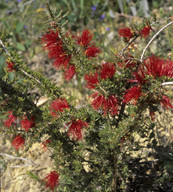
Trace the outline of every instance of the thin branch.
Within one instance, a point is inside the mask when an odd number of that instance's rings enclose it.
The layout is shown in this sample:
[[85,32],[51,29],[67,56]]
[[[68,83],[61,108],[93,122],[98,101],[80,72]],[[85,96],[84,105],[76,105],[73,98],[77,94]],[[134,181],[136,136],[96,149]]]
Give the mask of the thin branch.
[[28,166],[28,164],[31,164],[37,166],[37,163],[36,165],[34,161],[33,163],[33,161],[26,158],[21,157],[17,157],[4,153],[0,153],[0,156],[4,156],[8,158],[4,159],[4,160],[9,159],[22,160],[27,162],[27,164],[21,165],[11,166],[12,167],[23,167]]
[[133,58],[125,58],[128,60],[135,60],[133,61],[141,62],[139,59]]
[[150,40],[144,49],[141,55],[140,61],[143,62],[143,58],[146,51],[155,38],[166,28],[172,24],[173,24],[173,21],[170,22],[159,30]]
[[135,37],[122,49],[119,54],[121,56],[126,49],[140,36],[137,36]]
[[172,49],[173,47],[172,45],[171,47],[167,47],[167,48],[152,54],[148,56],[143,59],[144,60],[148,59],[151,55],[156,55],[162,52],[165,52]]
[[173,85],[173,82],[165,82],[160,85],[164,86]]
[[[20,71],[30,78],[35,80],[37,83],[42,84],[39,80],[29,74],[23,70],[19,68],[17,69]],[[0,40],[0,44],[1,44],[3,49],[6,53],[7,55],[13,59],[13,58],[7,49],[4,45],[2,41],[3,40]]]

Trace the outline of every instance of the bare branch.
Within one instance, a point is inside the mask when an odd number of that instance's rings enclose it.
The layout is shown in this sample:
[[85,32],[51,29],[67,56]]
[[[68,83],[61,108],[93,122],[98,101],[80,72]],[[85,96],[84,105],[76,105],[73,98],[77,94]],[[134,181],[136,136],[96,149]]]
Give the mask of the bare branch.
[[37,166],[38,165],[33,162],[33,161],[26,158],[21,157],[17,157],[4,153],[0,153],[0,156],[4,156],[8,158],[4,159],[4,160],[9,159],[22,160],[27,162],[27,163],[23,165],[19,165],[11,166],[12,167],[24,167],[30,165],[28,164],[33,165]]
[[155,38],[166,28],[172,24],[173,24],[173,21],[170,22],[159,30],[150,40],[144,49],[141,55],[140,61],[143,62],[143,58],[146,51]]
[[164,86],[173,85],[173,82],[165,82],[160,85]]

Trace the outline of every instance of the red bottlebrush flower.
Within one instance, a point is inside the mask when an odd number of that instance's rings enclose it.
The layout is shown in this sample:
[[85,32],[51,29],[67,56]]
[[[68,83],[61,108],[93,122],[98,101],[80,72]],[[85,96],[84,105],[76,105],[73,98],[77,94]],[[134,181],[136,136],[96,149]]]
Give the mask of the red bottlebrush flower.
[[63,112],[65,109],[69,109],[69,106],[65,98],[62,98],[54,100],[51,104],[51,108],[50,106],[52,116],[57,116],[57,113]]
[[142,93],[141,92],[141,87],[139,86],[134,86],[136,87],[132,87],[127,90],[126,91],[126,95],[125,93],[123,102],[126,103],[127,103],[133,99],[134,99],[136,102]]
[[42,43],[47,45],[43,46],[47,49],[48,49],[53,46],[57,44],[59,39],[59,35],[58,31],[56,31],[50,30],[49,32],[45,34],[42,38]]
[[14,69],[14,62],[12,61],[8,61],[7,64],[7,70],[8,72],[12,72]]
[[51,141],[52,140],[48,139],[44,141],[43,140],[42,145],[43,149],[47,150],[47,143],[48,145]]
[[87,47],[91,44],[89,44],[91,41],[93,37],[94,36],[90,33],[91,32],[87,30],[83,30],[81,37],[77,37],[77,41],[79,45],[86,47]]
[[97,57],[97,56],[101,51],[102,50],[94,46],[90,46],[92,47],[88,47],[85,52],[85,55],[89,58],[93,57]]
[[162,74],[165,76],[169,77],[173,77],[173,61],[169,60],[164,60],[164,62]]
[[71,58],[71,55],[69,55],[64,51],[63,44],[62,40],[59,38],[59,34],[58,31],[56,31],[50,30],[49,32],[45,34],[42,38],[42,43],[47,44],[43,47],[48,50],[48,52],[49,58],[54,59],[54,61],[53,65],[57,68],[62,67],[67,68],[68,65]]
[[74,65],[70,65],[68,69],[64,72],[64,79],[68,81],[72,79],[76,72],[75,67]]
[[9,127],[13,124],[12,123],[16,121],[17,119],[18,118],[14,116],[12,112],[12,111],[7,112],[9,113],[8,118],[4,123],[4,126]]
[[144,62],[146,69],[146,74],[151,75],[154,77],[159,76],[157,77],[165,76],[172,77],[173,75],[173,62],[168,60],[164,60],[157,57],[153,55],[154,56],[150,56],[148,59],[147,58]]
[[91,89],[95,88],[96,85],[99,84],[98,75],[98,73],[93,73],[95,74],[86,74],[85,77],[86,82],[87,80],[87,85],[85,86],[89,89]]
[[118,30],[119,35],[127,39],[128,40],[129,40],[133,37],[133,33],[132,33],[130,28],[129,27],[125,27]]
[[18,135],[14,138],[12,142],[12,145],[18,152],[19,148],[23,148],[24,142],[25,144],[25,140],[20,134]]
[[140,32],[140,35],[145,38],[147,37],[152,29],[150,25],[145,26]]
[[20,122],[22,127],[23,128],[24,128],[27,133],[29,129],[35,126],[35,122],[33,117],[29,119],[27,117],[23,117],[25,118]]
[[92,97],[94,98],[91,104],[94,109],[97,110],[100,108],[102,108],[103,112],[104,110],[104,114],[106,117],[106,114],[110,112],[112,116],[117,114],[117,110],[118,106],[117,99],[116,100],[115,96],[112,95],[108,96],[107,100],[103,95],[98,95],[98,92],[96,92]]
[[167,110],[173,108],[173,105],[171,104],[173,101],[173,100],[172,100],[167,96],[163,95],[162,98],[161,102],[160,100],[162,106],[166,108]]
[[148,82],[144,79],[146,78],[144,73],[142,69],[140,71],[136,72],[133,73],[134,77],[134,80],[129,80],[129,82],[136,83],[140,85],[142,85]]
[[104,65],[102,66],[100,74],[102,79],[111,78],[112,78],[115,72],[115,68],[114,64],[110,63],[104,63],[106,64],[102,64]]
[[82,130],[84,127],[88,127],[88,123],[84,121],[80,120],[72,120],[71,122],[67,123],[67,125],[71,124],[68,131],[68,135],[72,135],[74,140],[78,139],[77,140],[83,139],[82,138]]
[[59,173],[55,172],[57,171],[54,171],[50,172],[48,176],[43,179],[46,181],[46,188],[49,188],[53,191],[55,187],[59,184]]
[[61,66],[62,69],[66,69],[68,66],[71,59],[71,56],[67,55],[66,56],[63,52],[63,54],[56,58],[55,59],[54,63],[53,61],[53,66],[57,68],[58,70]]

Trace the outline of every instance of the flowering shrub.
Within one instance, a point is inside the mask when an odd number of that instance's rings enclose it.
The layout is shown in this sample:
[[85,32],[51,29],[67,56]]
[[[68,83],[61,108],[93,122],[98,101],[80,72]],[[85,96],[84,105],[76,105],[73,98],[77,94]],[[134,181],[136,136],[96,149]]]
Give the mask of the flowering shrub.
[[[64,79],[71,82],[66,82],[64,90],[63,90],[40,73],[32,70],[25,65],[18,53],[12,51],[1,42],[5,57],[7,57],[6,73],[3,74],[0,80],[1,92],[2,92],[1,101],[1,112],[9,114],[8,119],[4,120],[4,125],[10,129],[11,133],[17,135],[12,141],[12,145],[17,151],[24,150],[23,148],[27,143],[24,138],[30,142],[39,141],[42,145],[44,149],[51,147],[52,159],[55,163],[56,171],[53,171],[39,183],[53,191],[57,188],[61,191],[124,191],[128,186],[132,177],[131,172],[128,168],[134,152],[139,146],[135,140],[135,135],[146,137],[153,147],[153,140],[157,142],[154,136],[155,119],[154,117],[160,106],[169,109],[173,108],[172,101],[170,97],[165,93],[164,83],[171,82],[173,75],[173,61],[167,59],[163,59],[154,54],[150,53],[147,58],[143,58],[148,47],[155,37],[146,46],[141,53],[141,57],[130,49],[130,45],[137,39],[149,37],[151,32],[155,32],[154,31],[150,21],[144,21],[144,27],[123,27],[118,30],[119,35],[124,38],[127,44],[122,50],[118,50],[116,54],[112,55],[111,59],[100,61],[105,55],[93,40],[94,35],[87,29],[78,34],[74,34],[70,31],[65,33],[61,21],[66,15],[55,16],[48,6],[48,13],[53,22],[50,27],[41,39],[44,49],[48,52],[48,56],[56,69],[64,73]],[[77,87],[83,98],[74,98],[66,92],[70,83]],[[43,94],[51,100],[42,106],[38,106],[36,98],[31,90],[36,90],[40,98]],[[8,74],[15,69],[15,74],[12,80],[8,79]],[[161,31],[173,23],[172,20],[168,25],[163,27]],[[78,105],[72,101],[79,99]],[[45,136],[49,139],[42,141]]]

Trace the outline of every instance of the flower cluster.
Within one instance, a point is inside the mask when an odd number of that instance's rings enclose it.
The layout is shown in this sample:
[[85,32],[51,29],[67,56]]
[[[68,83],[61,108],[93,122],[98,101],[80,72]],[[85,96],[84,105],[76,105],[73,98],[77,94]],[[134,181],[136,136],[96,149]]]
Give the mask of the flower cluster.
[[145,73],[154,77],[154,78],[157,77],[165,76],[169,77],[173,77],[173,61],[161,59],[160,58],[153,55],[154,56],[151,56],[147,59],[144,61],[144,64],[147,70],[146,69]]
[[46,187],[51,189],[53,191],[55,187],[59,184],[59,173],[55,172],[57,171],[54,171],[50,172],[48,176],[44,178],[44,180],[46,183]]
[[71,122],[67,123],[67,126],[70,125],[68,132],[68,135],[72,135],[74,140],[78,139],[77,140],[83,139],[82,138],[82,131],[84,127],[88,127],[88,123],[79,119],[77,120],[72,120]]
[[128,40],[130,40],[134,35],[129,27],[122,27],[124,28],[120,28],[118,31],[119,35],[124,38]]
[[130,28],[125,26],[124,27],[119,29],[118,32],[120,36],[124,38],[128,41],[135,36],[135,34],[145,38],[150,34],[151,30],[153,30],[149,24],[147,23],[148,24],[141,29],[141,30],[133,32],[133,29]]
[[116,97],[114,95],[110,95],[106,98],[104,95],[100,94],[97,92],[93,94],[92,97],[94,98],[91,104],[94,109],[97,110],[100,108],[104,111],[104,114],[106,117],[107,113],[111,113],[112,116],[117,114],[118,104]]
[[[153,55],[144,61],[144,65],[143,67],[139,67],[138,72],[134,72],[133,75],[134,79],[129,80],[128,82],[138,84],[126,90],[123,102],[126,103],[130,102],[132,99],[134,102],[135,105],[136,103],[136,102],[139,98],[139,97],[143,95],[143,86],[145,86],[148,82],[146,79],[147,76],[151,77],[155,79],[156,79],[163,76],[169,77],[167,78],[173,77],[173,63],[172,61],[160,59],[160,58]],[[162,106],[163,106],[167,109],[171,108],[173,107],[171,104],[172,100],[168,97],[163,95],[160,98],[160,96],[154,101],[152,102],[158,103],[160,102]],[[147,99],[151,99],[153,98],[149,98]]]
[[25,140],[20,134],[18,135],[13,139],[12,144],[12,146],[18,151],[21,147],[22,149],[25,142]]
[[13,124],[11,123],[15,123],[17,119],[18,118],[14,116],[12,111],[7,112],[9,113],[8,118],[4,123],[4,126],[9,127]]
[[85,30],[84,29],[81,35],[82,36],[77,36],[77,41],[80,46],[83,47],[84,51],[84,54],[89,58],[96,57],[101,51],[100,49],[96,47],[94,43],[91,43],[91,41],[93,37],[93,35],[89,32],[91,31]]
[[145,26],[141,31],[140,29],[140,35],[145,38],[150,34],[150,32],[152,29],[150,25]]
[[[64,69],[68,69],[70,64],[71,56],[66,50],[65,52],[65,47],[63,42],[61,38],[58,30],[54,31],[55,30],[50,30],[49,32],[45,34],[42,38],[42,43],[45,44],[44,48],[49,51],[48,52],[49,58],[54,60],[53,64],[57,69],[61,68]],[[67,33],[66,35],[68,36],[69,34]]]
[[23,129],[25,129],[25,130],[27,133],[29,129],[35,126],[35,121],[33,117],[29,119],[27,118],[29,117],[24,117],[22,121],[21,119],[21,122],[20,122]]
[[[90,89],[94,89],[96,86],[97,85],[99,84],[99,80],[101,81],[106,79],[111,78],[114,76],[115,72],[115,65],[112,63],[107,63],[109,62],[105,63],[104,63],[101,68],[100,71],[98,71],[92,74],[91,73],[89,74],[85,74],[85,79],[87,82],[87,83],[86,87]],[[100,79],[99,77],[100,75]]]
[[[115,73],[115,65],[112,63],[107,63],[109,62],[105,63],[101,66],[100,71],[98,71],[93,74],[87,74],[85,75],[85,79],[87,82],[87,83],[86,87],[89,89],[95,89],[98,84],[98,86],[100,89],[99,84],[101,81],[109,78],[109,79],[113,78],[113,77]],[[117,100],[115,96],[111,94],[111,95],[105,97],[103,94],[98,94],[100,93],[96,92],[90,97],[94,98],[91,104],[93,108],[93,109],[97,110],[101,108],[104,112],[105,117],[107,113],[111,113],[111,115],[116,115],[117,113],[117,106],[118,108]]]
[[[58,69],[60,69],[61,68],[65,70],[64,73],[64,78],[68,81],[73,78],[73,77],[76,73],[76,69],[74,64],[71,63],[72,55],[68,50],[68,46],[65,44],[63,39],[61,38],[58,30],[54,31],[55,30],[50,30],[49,32],[45,34],[42,38],[42,43],[45,44],[44,47],[48,52],[49,58],[54,60],[53,65]],[[94,43],[91,43],[93,36],[88,30],[83,30],[82,35],[72,36],[74,40],[83,50],[83,52],[86,56],[87,58],[91,59],[92,57],[96,57],[101,51],[100,49],[96,47]],[[66,37],[70,37],[70,33],[68,33],[67,32]]]
[[69,109],[69,106],[65,98],[59,98],[57,99],[53,101],[52,101],[50,109],[51,109],[51,115],[55,117],[58,115],[56,114],[62,112],[66,109]]

